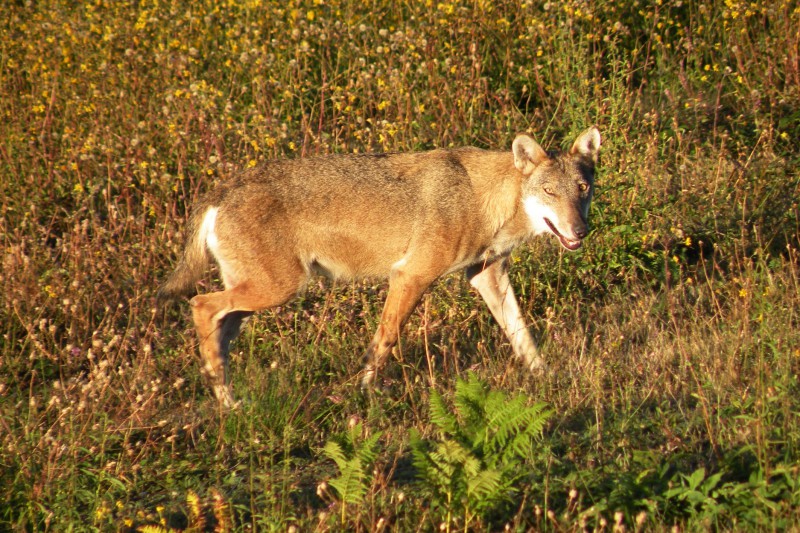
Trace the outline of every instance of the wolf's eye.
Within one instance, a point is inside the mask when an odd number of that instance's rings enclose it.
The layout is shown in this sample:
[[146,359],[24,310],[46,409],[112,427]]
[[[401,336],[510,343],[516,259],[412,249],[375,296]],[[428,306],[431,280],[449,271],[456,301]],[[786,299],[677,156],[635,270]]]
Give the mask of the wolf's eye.
[[545,193],[551,196],[554,196],[554,194],[553,190],[549,187],[545,186],[546,187],[543,187]]
[[587,183],[583,182],[582,182],[580,183],[579,183],[578,187],[581,192],[585,192],[589,189],[589,185]]

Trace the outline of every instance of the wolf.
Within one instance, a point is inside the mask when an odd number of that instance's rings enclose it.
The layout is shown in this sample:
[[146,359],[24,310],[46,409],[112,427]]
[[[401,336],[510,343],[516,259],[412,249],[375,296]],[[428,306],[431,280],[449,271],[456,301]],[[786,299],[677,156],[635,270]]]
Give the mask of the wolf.
[[229,346],[248,317],[257,311],[285,304],[303,288],[311,276],[320,274],[335,279],[388,278],[388,290],[379,324],[365,354],[362,384],[367,387],[396,343],[403,326],[428,288],[440,277],[462,269],[509,340],[514,353],[534,372],[545,365],[524,319],[508,277],[508,258],[514,248],[537,234],[551,234],[570,252],[578,249],[589,232],[588,215],[594,189],[594,175],[601,143],[600,132],[594,125],[579,135],[567,152],[546,152],[529,134],[517,134],[509,152],[468,147],[407,153],[334,155],[271,161],[243,172],[213,189],[194,206],[188,225],[186,248],[175,270],[158,291],[161,301],[193,293],[211,258],[217,261],[224,291],[196,295],[189,301],[205,372],[221,405],[230,406],[234,403],[228,379]]

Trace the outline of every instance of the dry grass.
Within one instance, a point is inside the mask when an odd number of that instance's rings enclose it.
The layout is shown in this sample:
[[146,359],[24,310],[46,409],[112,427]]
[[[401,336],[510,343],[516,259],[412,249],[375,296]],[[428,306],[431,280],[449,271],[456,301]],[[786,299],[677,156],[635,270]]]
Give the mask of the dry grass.
[[[799,9],[794,1],[656,3],[504,2],[353,3],[335,0],[293,2],[53,2],[6,2],[0,9],[0,324],[0,472],[2,529],[132,528],[269,529],[433,530],[450,517],[444,528],[537,530],[736,529],[781,529],[798,527],[800,398],[799,151],[800,123]],[[354,374],[379,313],[384,289],[368,284],[312,287],[300,302],[258,316],[239,341],[232,366],[235,390],[247,401],[236,413],[220,414],[201,379],[185,305],[155,310],[152,296],[179,253],[187,208],[200,192],[265,159],[322,153],[420,149],[463,144],[507,148],[515,132],[528,130],[549,147],[596,122],[605,136],[591,238],[580,254],[562,254],[552,242],[540,241],[515,256],[514,281],[552,370],[535,380],[514,363],[498,329],[459,277],[445,279],[429,294],[406,330],[401,352],[374,394],[359,393]],[[446,513],[417,491],[406,445],[411,427],[430,436],[429,389],[451,396],[456,378],[471,369],[494,388],[523,392],[555,409],[544,436],[527,459],[526,480],[507,509],[490,516],[466,518],[455,503]],[[366,499],[343,513],[336,495],[317,488],[336,473],[319,449],[353,419],[370,431],[382,431],[379,455]]]

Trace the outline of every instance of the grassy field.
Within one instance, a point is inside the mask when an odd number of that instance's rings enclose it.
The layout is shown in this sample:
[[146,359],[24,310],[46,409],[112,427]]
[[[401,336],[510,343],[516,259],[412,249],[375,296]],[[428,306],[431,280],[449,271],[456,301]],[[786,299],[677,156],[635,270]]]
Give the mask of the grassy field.
[[[0,530],[5,530],[534,531],[788,530],[800,528],[800,70],[798,2],[779,0],[564,2],[493,0],[433,1],[258,0],[18,1],[0,3]],[[548,374],[534,378],[515,361],[500,331],[461,275],[444,278],[424,299],[374,391],[362,392],[356,382],[362,355],[380,314],[384,285],[314,283],[299,301],[256,316],[235,345],[231,376],[241,407],[221,413],[202,379],[187,304],[157,309],[153,295],[177,260],[189,207],[201,192],[264,160],[329,153],[416,150],[463,145],[508,149],[517,131],[530,131],[545,147],[560,148],[590,124],[598,124],[604,140],[589,238],[579,253],[562,252],[554,239],[540,239],[513,255],[512,280],[549,365]],[[211,271],[202,291],[219,284]]]

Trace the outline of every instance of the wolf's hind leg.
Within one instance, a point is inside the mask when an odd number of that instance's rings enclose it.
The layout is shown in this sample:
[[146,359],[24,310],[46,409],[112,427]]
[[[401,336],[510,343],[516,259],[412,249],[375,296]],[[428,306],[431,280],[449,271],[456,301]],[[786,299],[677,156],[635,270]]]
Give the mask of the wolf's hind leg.
[[280,283],[270,282],[268,278],[260,278],[257,283],[249,280],[223,291],[195,296],[191,301],[193,318],[199,339],[204,372],[211,382],[216,397],[224,407],[232,407],[234,402],[230,388],[227,367],[230,344],[238,334],[242,326],[253,313],[260,310],[281,305],[295,295],[305,277],[305,272],[299,264],[290,280],[284,272]]
[[229,365],[231,344],[241,331],[253,313],[249,311],[234,311],[224,316],[220,321],[219,348],[220,363],[222,364],[222,379],[217,378],[213,380],[213,386],[215,395],[222,405],[228,408],[234,406],[234,400],[229,381]]

